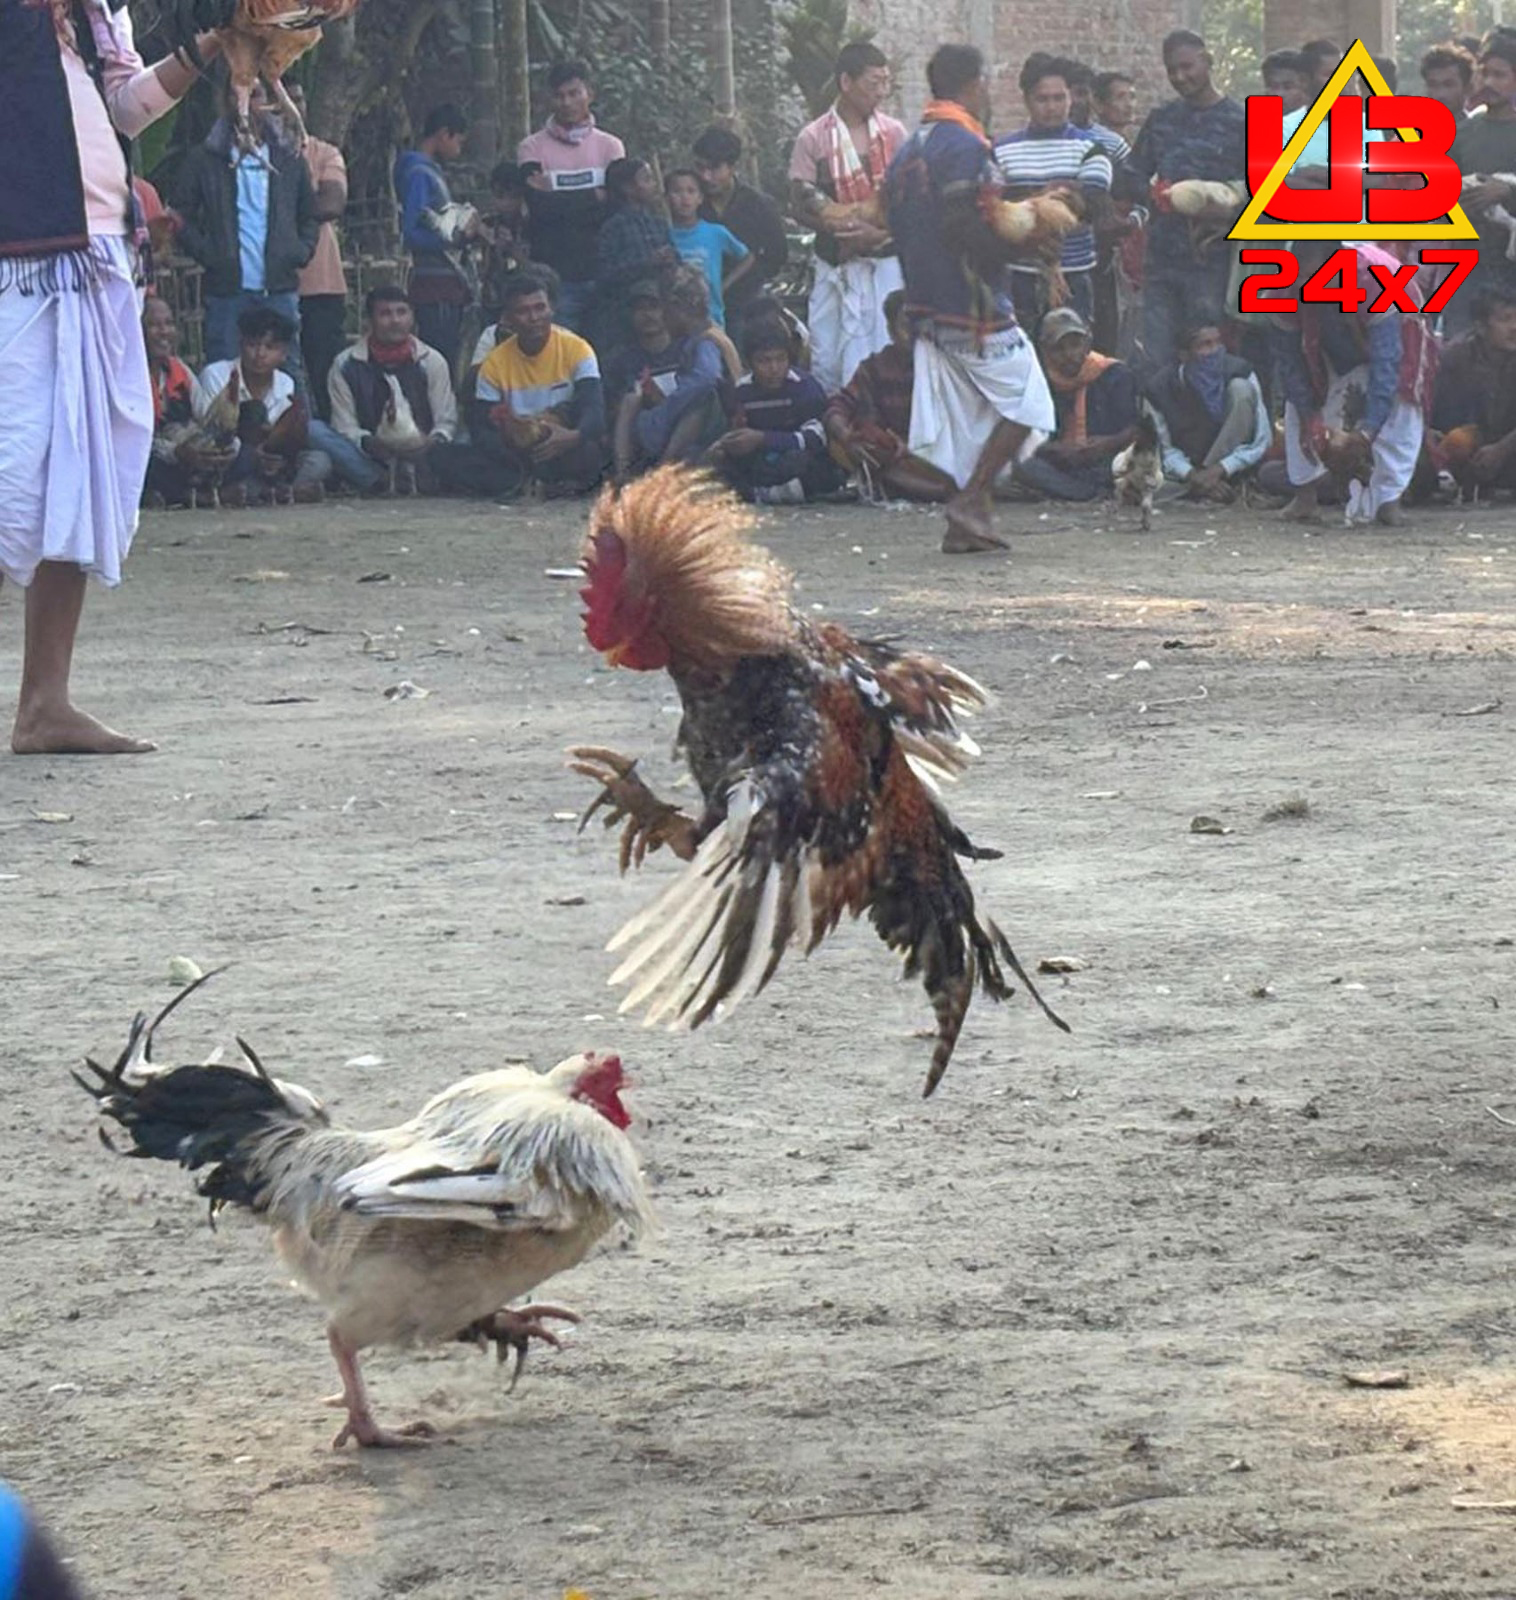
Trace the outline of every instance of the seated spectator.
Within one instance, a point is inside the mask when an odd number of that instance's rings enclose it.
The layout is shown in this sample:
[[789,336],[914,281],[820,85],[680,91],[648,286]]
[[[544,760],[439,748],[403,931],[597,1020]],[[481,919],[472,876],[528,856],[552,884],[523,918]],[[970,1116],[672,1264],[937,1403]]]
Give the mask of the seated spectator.
[[656,178],[648,162],[629,156],[612,162],[606,170],[608,215],[598,234],[597,311],[603,350],[613,348],[628,338],[628,288],[660,269],[673,267],[678,261],[667,222],[661,212]]
[[605,453],[605,410],[601,375],[594,349],[580,336],[553,322],[553,299],[541,276],[524,270],[503,284],[502,324],[510,335],[486,355],[477,375],[470,417],[470,444],[438,448],[432,458],[445,484],[466,493],[508,498],[535,484],[552,497],[582,493],[594,487],[602,477]]
[[[472,398],[474,381],[478,368],[493,349],[510,337],[512,330],[505,320],[502,309],[482,328],[474,348],[467,377],[461,388],[459,397],[465,404]],[[554,269],[541,262],[527,262],[501,281],[502,290],[507,282],[524,275],[533,279],[544,289],[556,309],[561,283]]]
[[1111,462],[1133,440],[1139,405],[1139,385],[1127,364],[1093,351],[1089,326],[1076,310],[1065,306],[1044,315],[1038,333],[1039,352],[1053,398],[1057,423],[1054,435],[1015,468],[1015,482],[1053,499],[1073,501],[1093,501],[1111,492]]
[[1476,299],[1474,327],[1445,348],[1437,378],[1431,425],[1440,436],[1442,453],[1465,496],[1472,498],[1480,491],[1516,488],[1516,290],[1495,289]]
[[365,304],[368,333],[333,362],[329,381],[332,427],[341,438],[361,452],[370,471],[365,487],[374,485],[387,469],[392,490],[397,476],[404,476],[413,491],[429,482],[428,459],[438,446],[452,442],[457,429],[457,410],[448,367],[440,353],[420,341],[414,334],[414,310],[405,291],[397,286],[382,286],[369,291]]
[[270,306],[255,304],[238,317],[239,358],[212,362],[202,371],[191,394],[194,419],[217,447],[236,451],[224,475],[223,503],[238,505],[259,503],[288,489],[294,501],[319,501],[333,463],[324,452],[309,448],[309,413],[285,367],[296,331],[294,323]]
[[194,505],[200,491],[213,492],[236,456],[235,447],[219,446],[195,424],[192,403],[194,378],[177,356],[177,327],[171,306],[156,296],[147,297],[142,317],[154,406],[154,440],[144,488],[144,503],[158,505]]
[[773,320],[750,323],[743,346],[750,372],[736,385],[731,408],[732,427],[715,442],[708,457],[718,473],[745,498],[763,504],[797,504],[836,492],[844,483],[844,475],[828,451],[823,419],[827,402],[826,392],[812,375],[799,373],[790,363],[790,334],[783,324]]
[[1160,372],[1148,386],[1147,398],[1155,416],[1165,474],[1170,482],[1183,485],[1187,498],[1226,502],[1234,497],[1236,480],[1259,465],[1272,441],[1272,424],[1259,380],[1251,363],[1227,352],[1218,325],[1198,321],[1181,338],[1180,359]]
[[698,176],[689,169],[675,169],[665,179],[665,190],[670,214],[672,243],[681,260],[702,269],[708,284],[711,321],[725,329],[724,293],[752,270],[754,259],[746,246],[724,225],[701,218],[702,193]]
[[670,333],[664,311],[662,291],[656,281],[649,279],[633,285],[628,294],[631,339],[604,362],[603,375],[607,416],[616,417],[622,401],[649,380],[667,394],[672,392],[682,352],[679,344]]
[[677,358],[656,382],[651,373],[623,398],[614,419],[614,459],[617,482],[623,482],[640,471],[665,462],[691,463],[699,460],[726,428],[719,392],[727,375],[726,359],[711,324],[706,278],[698,269],[682,267],[674,270],[663,296],[663,318],[674,343],[669,353]]
[[860,475],[873,497],[880,495],[927,503],[944,503],[958,491],[952,477],[908,451],[914,378],[911,329],[903,290],[894,290],[886,297],[884,308],[892,343],[860,364],[844,388],[830,400],[824,421],[835,455]]

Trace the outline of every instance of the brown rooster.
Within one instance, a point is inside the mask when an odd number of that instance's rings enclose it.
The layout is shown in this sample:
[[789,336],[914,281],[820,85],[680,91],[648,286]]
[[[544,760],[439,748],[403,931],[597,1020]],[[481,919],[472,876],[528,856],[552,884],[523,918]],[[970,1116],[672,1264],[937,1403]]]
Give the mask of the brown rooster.
[[261,76],[296,132],[297,146],[305,144],[305,122],[281,82],[284,73],[320,41],[322,28],[355,12],[362,0],[239,0],[231,24],[216,31],[227,64],[237,108],[236,129],[239,144],[248,149],[258,146],[250,115],[251,92]]
[[975,985],[997,1001],[1013,993],[1003,962],[1057,1025],[999,928],[975,915],[974,896],[957,858],[994,859],[1000,852],[974,846],[936,798],[934,778],[956,778],[978,749],[957,724],[987,699],[976,682],[934,658],[855,639],[837,624],[810,625],[791,605],[791,575],[749,539],[751,512],[685,468],[663,468],[596,506],[584,554],[585,636],[612,665],[670,672],[683,703],[680,741],[704,800],[694,817],[656,799],[624,756],[591,746],[572,750],[572,768],[604,785],[585,818],[606,804],[608,827],[624,819],[621,868],[663,845],[691,863],[669,890],[617,934],[610,947],[628,953],[611,982],[632,984],[620,1009],[647,1008],[646,1021],[694,1027],[766,985],[792,942],[809,952],[847,915],[867,913],[881,939],[904,956],[906,975],[921,977],[936,1014],[938,1034],[924,1093],[932,1094],[950,1061]]
[[249,1069],[212,1064],[160,1069],[151,1060],[152,1035],[168,1013],[212,973],[179,993],[150,1025],[138,1014],[125,1049],[110,1070],[86,1060],[97,1082],[74,1077],[132,1140],[127,1155],[170,1160],[202,1174],[197,1187],[215,1212],[232,1204],[271,1224],[281,1261],[328,1312],[328,1341],[341,1376],[347,1420],[332,1445],[391,1446],[432,1433],[424,1422],[390,1432],[376,1423],[357,1361],[363,1347],[462,1341],[517,1351],[518,1369],[531,1337],[558,1344],[545,1320],[578,1321],[577,1314],[546,1304],[503,1309],[508,1301],[581,1261],[601,1239],[618,1230],[636,1236],[652,1217],[620,1094],[626,1083],[618,1056],[585,1052],[543,1073],[515,1066],[463,1079],[430,1099],[408,1123],[372,1131],[341,1129],[307,1090],[269,1076],[250,1047],[238,1039]]

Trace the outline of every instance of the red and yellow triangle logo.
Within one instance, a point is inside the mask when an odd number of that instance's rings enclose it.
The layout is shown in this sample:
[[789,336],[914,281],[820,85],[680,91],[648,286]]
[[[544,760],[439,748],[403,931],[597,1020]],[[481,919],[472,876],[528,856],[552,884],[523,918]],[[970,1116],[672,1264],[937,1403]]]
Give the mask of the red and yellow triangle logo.
[[[1367,241],[1476,239],[1480,236],[1458,203],[1451,208],[1447,223],[1292,223],[1261,220],[1271,201],[1318,128],[1322,125],[1353,74],[1360,71],[1374,96],[1389,96],[1393,93],[1361,39],[1353,44],[1291,137],[1276,162],[1228,235],[1233,240],[1277,241],[1362,239]],[[1418,129],[1397,129],[1406,144],[1421,142]]]

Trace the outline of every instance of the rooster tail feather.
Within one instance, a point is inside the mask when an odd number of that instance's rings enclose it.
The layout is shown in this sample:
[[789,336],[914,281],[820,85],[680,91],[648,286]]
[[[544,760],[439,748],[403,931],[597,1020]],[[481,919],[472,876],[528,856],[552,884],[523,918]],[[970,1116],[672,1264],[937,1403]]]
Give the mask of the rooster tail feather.
[[273,1179],[268,1162],[271,1145],[282,1147],[311,1129],[326,1125],[325,1113],[307,1092],[231,1066],[180,1066],[136,1082],[85,1062],[102,1081],[97,1087],[75,1072],[75,1078],[96,1100],[102,1114],[119,1124],[132,1141],[123,1153],[130,1157],[173,1161],[190,1171],[209,1169],[196,1185],[199,1193],[212,1201],[212,1211],[228,1203],[256,1211],[263,1211]]
[[1072,1033],[1071,1025],[1053,1010],[1045,1000],[1015,953],[1006,937],[996,924],[990,921],[986,931],[994,943],[994,948],[1046,1017],[1063,1032]]

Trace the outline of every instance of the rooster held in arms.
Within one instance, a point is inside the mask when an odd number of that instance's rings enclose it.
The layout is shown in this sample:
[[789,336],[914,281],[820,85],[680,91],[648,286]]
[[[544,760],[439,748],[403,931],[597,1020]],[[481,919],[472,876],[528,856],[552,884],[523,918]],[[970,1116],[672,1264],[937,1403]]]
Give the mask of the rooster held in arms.
[[604,786],[584,818],[605,804],[607,827],[623,820],[621,870],[663,845],[691,864],[661,897],[618,932],[610,948],[630,950],[611,982],[632,984],[620,1010],[647,1006],[646,1021],[696,1026],[767,985],[791,942],[812,951],[844,915],[867,913],[881,939],[904,956],[906,976],[921,976],[936,1015],[937,1037],[924,1092],[930,1096],[947,1068],[976,984],[997,1001],[1013,993],[1002,962],[1060,1028],[997,926],[976,916],[973,893],[957,859],[993,859],[1001,852],[974,846],[935,796],[933,778],[955,778],[978,750],[956,721],[986,702],[975,682],[936,659],[855,639],[835,623],[813,626],[792,609],[790,574],[748,538],[752,515],[734,499],[687,469],[665,468],[598,502],[583,558],[586,637],[614,666],[670,672],[684,707],[679,740],[703,796],[703,808],[692,817],[655,798],[623,755],[595,747],[576,747],[571,766]]
[[515,1066],[463,1079],[434,1097],[406,1124],[370,1132],[337,1128],[309,1091],[269,1076],[251,1048],[237,1040],[251,1070],[221,1064],[157,1068],[150,1058],[155,1028],[204,978],[179,993],[150,1025],[138,1014],[125,1049],[110,1070],[85,1061],[97,1082],[75,1077],[132,1140],[127,1155],[172,1160],[202,1175],[196,1187],[215,1213],[227,1205],[242,1207],[271,1224],[279,1258],[328,1311],[328,1341],[340,1374],[347,1419],[332,1445],[389,1446],[412,1442],[435,1431],[425,1422],[390,1432],[376,1424],[357,1361],[362,1348],[462,1341],[516,1350],[518,1371],[531,1337],[558,1344],[546,1320],[578,1321],[566,1308],[535,1304],[504,1310],[505,1303],[580,1262],[603,1237],[620,1227],[635,1237],[652,1217],[619,1093],[627,1085],[618,1056],[589,1052],[567,1059],[546,1073]]

